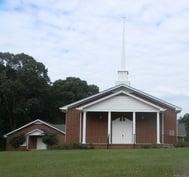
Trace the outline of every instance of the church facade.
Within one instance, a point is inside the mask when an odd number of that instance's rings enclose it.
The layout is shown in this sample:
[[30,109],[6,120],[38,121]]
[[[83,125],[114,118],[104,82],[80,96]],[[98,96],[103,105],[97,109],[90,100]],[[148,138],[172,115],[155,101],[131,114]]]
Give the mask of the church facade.
[[114,87],[87,98],[61,108],[60,109],[66,113],[65,143],[73,143],[92,144],[97,147],[105,147],[108,145],[111,147],[139,146],[146,144],[175,144],[177,140],[176,133],[177,135],[177,115],[181,110],[180,108],[143,92],[125,84],[119,84]]

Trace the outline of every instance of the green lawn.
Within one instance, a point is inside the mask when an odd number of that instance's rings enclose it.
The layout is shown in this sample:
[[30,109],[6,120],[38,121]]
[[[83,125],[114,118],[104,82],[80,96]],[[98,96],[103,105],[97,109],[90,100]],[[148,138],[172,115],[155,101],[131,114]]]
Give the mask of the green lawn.
[[76,150],[54,151],[44,151],[22,152],[0,152],[0,177],[172,177],[176,177],[180,175],[189,175],[189,149],[183,148],[178,148],[176,149],[149,149],[127,150]]

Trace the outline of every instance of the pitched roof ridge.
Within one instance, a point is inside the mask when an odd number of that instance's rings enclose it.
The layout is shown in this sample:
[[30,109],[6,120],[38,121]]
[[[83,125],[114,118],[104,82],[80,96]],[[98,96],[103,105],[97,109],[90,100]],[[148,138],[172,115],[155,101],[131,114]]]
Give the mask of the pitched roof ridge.
[[58,131],[64,134],[65,134],[65,132],[57,128],[52,125],[51,124],[39,119],[37,119],[35,120],[30,122],[16,129],[11,131],[4,135],[5,138],[9,135],[24,128],[29,126],[30,125],[34,124],[34,123],[39,121],[40,122]]
[[59,108],[59,109],[63,110],[63,111],[68,109],[68,108],[78,104],[86,101],[96,97],[98,96],[109,92],[121,87],[124,87],[133,91],[135,91],[135,92],[145,96],[151,99],[159,102],[163,104],[168,106],[169,107],[173,108],[177,111],[180,112],[182,109],[179,107],[168,102],[163,100],[163,99],[158,98],[149,94],[134,88],[134,87],[129,86],[125,84],[120,84],[115,86],[100,92],[96,94],[85,98],[72,103]]

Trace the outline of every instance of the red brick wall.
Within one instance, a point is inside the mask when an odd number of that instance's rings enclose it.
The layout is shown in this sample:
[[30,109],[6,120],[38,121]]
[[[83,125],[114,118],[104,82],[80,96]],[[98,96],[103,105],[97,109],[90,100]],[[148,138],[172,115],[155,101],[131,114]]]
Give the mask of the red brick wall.
[[106,113],[89,113],[87,114],[86,135],[86,142],[89,143],[107,143],[107,137],[108,117],[107,119],[108,114]]
[[80,111],[79,111],[75,109],[71,109],[67,111],[66,116],[66,142],[67,144],[72,143],[78,143],[81,141],[79,140],[80,134]]
[[136,116],[136,143],[156,143],[156,113],[137,113]]
[[176,142],[176,133],[177,115],[175,111],[170,109],[169,108],[166,112],[165,110],[164,117],[164,134],[165,132],[164,139],[164,143],[167,144],[175,144]]

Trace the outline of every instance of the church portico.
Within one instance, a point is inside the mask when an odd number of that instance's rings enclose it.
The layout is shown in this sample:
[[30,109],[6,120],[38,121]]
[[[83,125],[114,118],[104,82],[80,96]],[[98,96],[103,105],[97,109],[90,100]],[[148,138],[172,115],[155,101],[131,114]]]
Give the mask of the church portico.
[[76,109],[83,111],[82,118],[82,144],[91,143],[100,143],[115,144],[119,144],[154,143],[160,144],[160,112],[166,111],[165,109],[141,99],[131,94],[124,91],[120,91],[108,96]]
[[[162,143],[162,138],[159,138],[163,135],[162,128],[162,122],[160,119],[159,112],[112,112],[84,112],[83,115],[86,116],[86,120],[83,116],[82,121],[82,125],[81,129],[82,131],[82,135],[81,139],[83,144],[111,144],[119,145],[140,144],[158,144]],[[157,122],[161,122],[161,126],[159,123]],[[83,125],[87,126],[83,128]]]

